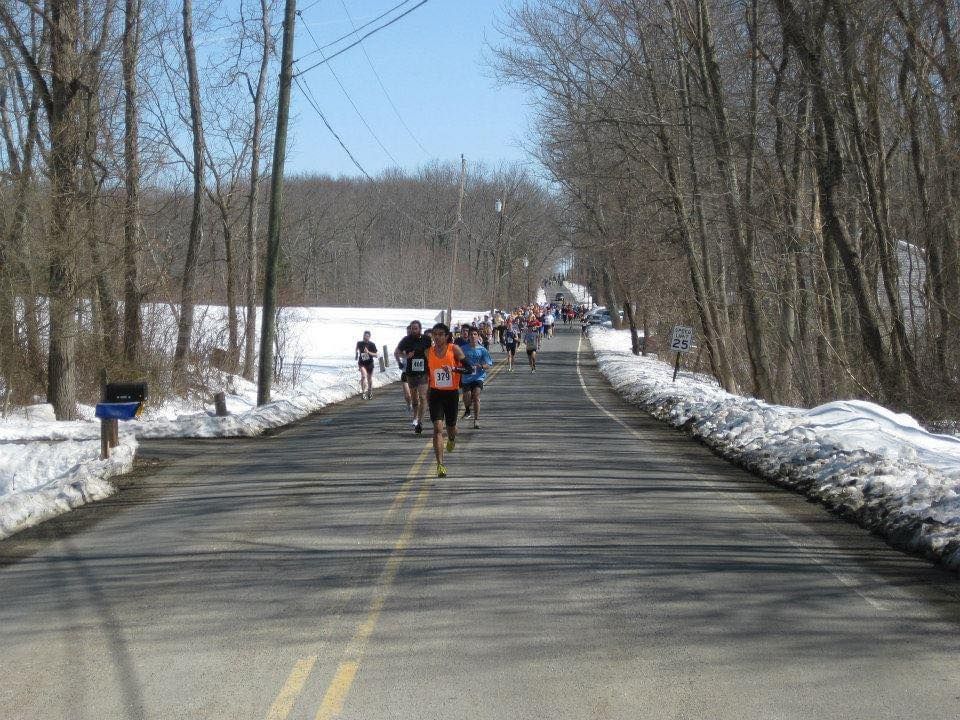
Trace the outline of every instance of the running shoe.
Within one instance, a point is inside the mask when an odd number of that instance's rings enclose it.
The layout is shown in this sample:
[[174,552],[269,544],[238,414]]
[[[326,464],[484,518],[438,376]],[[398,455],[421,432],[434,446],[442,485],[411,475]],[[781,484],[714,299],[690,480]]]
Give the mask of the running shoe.
[[437,465],[437,477],[441,478],[446,477],[447,473],[445,466],[439,463]]
[[415,422],[414,425],[414,433],[418,435],[422,433],[422,426],[419,422]]
[[480,427],[479,422],[475,420],[473,424],[473,428],[475,429],[479,429]]
[[446,451],[448,452],[452,452],[455,448],[455,443],[456,443],[455,439],[452,438],[447,440],[446,445]]
[[465,418],[469,417],[471,413],[471,408],[468,407],[464,412],[463,416],[461,417]]
[[415,419],[411,421],[411,427],[413,427],[415,429],[419,423],[417,423],[419,422]]

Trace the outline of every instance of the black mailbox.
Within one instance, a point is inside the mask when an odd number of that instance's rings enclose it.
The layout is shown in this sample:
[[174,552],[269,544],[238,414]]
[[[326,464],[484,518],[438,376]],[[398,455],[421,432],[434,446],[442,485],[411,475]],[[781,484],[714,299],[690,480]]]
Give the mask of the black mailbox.
[[103,402],[107,403],[124,402],[138,402],[143,403],[147,397],[147,382],[136,382],[134,383],[108,383],[104,389],[104,393]]

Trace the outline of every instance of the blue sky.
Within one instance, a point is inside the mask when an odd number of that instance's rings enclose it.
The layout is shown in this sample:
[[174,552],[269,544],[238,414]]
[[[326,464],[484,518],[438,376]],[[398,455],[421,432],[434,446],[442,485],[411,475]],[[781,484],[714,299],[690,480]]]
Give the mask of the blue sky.
[[[325,64],[301,75],[334,129],[366,170],[373,175],[394,165],[410,171],[434,159],[456,162],[462,152],[470,163],[529,162],[521,144],[527,136],[530,114],[525,93],[514,87],[499,87],[484,59],[487,42],[499,43],[495,20],[504,18],[505,3],[501,0],[432,0],[362,44],[401,116],[426,153],[396,117],[359,45],[329,62],[371,128],[398,163],[394,163],[367,130]],[[305,99],[296,84],[293,89],[292,142],[288,152],[287,171],[293,173],[313,172],[335,175],[358,175],[356,168]],[[316,47],[304,23],[321,46],[354,29],[344,9],[344,2],[357,26],[363,24],[397,4],[397,0],[297,0],[303,16],[297,27],[296,58],[301,58]],[[301,71],[322,57],[315,52],[299,64]]]

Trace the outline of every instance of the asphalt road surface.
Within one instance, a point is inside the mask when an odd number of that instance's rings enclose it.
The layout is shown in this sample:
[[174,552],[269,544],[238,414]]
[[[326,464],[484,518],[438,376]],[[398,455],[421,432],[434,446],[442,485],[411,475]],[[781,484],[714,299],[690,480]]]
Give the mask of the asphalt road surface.
[[598,374],[588,345],[573,328],[543,345],[538,373],[497,371],[484,393],[480,430],[465,426],[445,479],[435,479],[428,435],[413,436],[397,386],[380,390],[370,401],[350,400],[273,436],[245,441],[143,443],[140,456],[157,459],[135,472],[118,496],[0,543],[0,717],[117,720],[139,718],[590,720],[608,719],[953,718],[960,716],[959,589],[954,577],[893,549],[814,505],[725,464],[699,445],[620,400]]

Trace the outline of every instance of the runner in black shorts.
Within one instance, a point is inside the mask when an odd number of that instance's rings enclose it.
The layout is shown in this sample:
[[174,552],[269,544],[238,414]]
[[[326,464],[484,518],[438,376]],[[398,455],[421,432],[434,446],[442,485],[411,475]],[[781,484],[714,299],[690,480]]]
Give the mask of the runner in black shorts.
[[420,321],[414,320],[410,325],[410,333],[398,344],[397,352],[403,355],[407,362],[406,377],[410,388],[414,411],[414,417],[412,421],[413,430],[417,434],[422,433],[422,423],[427,404],[428,373],[426,363],[426,353],[432,345],[430,337],[422,333],[422,327]]
[[395,349],[394,356],[398,364],[398,367],[401,371],[400,380],[404,397],[404,401],[408,411],[412,411],[414,407],[411,390],[408,380],[407,365],[407,357],[401,350],[401,346],[406,338],[412,334],[413,322],[407,326],[407,335],[400,342]]
[[460,348],[450,343],[451,338],[449,329],[444,323],[439,323],[432,328],[432,338],[433,346],[426,352],[429,377],[429,387],[428,400],[431,419],[433,423],[433,442],[437,463],[437,477],[446,477],[446,469],[443,463],[444,443],[444,434],[446,433],[446,452],[452,452],[455,446],[457,430],[456,426],[459,403],[460,374],[464,372],[468,374],[474,370]]
[[519,342],[519,336],[512,323],[508,321],[503,331],[503,343],[507,356],[507,366],[508,372],[514,372],[514,367],[515,356]]
[[376,345],[371,342],[371,331],[364,331],[362,340],[357,342],[355,352],[355,356],[358,362],[362,397],[369,400],[372,394],[372,377],[374,366],[374,359],[379,355],[378,350]]

